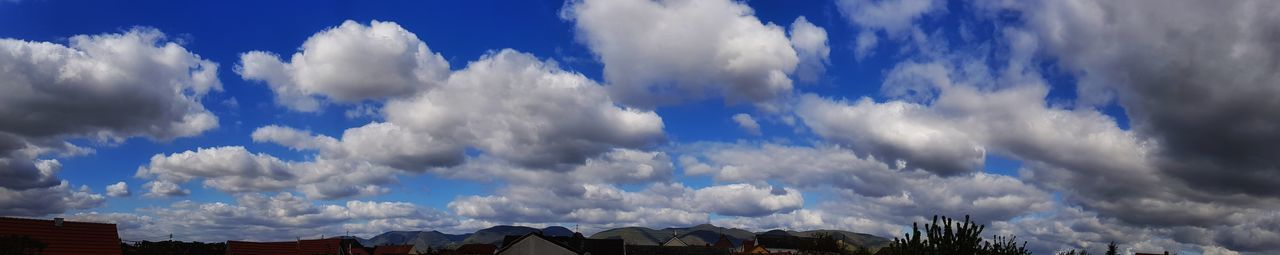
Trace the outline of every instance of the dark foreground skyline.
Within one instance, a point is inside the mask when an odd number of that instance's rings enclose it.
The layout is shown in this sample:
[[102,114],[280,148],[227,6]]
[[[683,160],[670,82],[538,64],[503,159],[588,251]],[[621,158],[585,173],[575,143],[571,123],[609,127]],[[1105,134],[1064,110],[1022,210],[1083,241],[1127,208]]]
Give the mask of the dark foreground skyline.
[[391,230],[436,230],[459,234],[498,225],[578,226],[588,233],[624,226],[663,228],[709,223],[754,231],[832,229],[897,237],[934,215],[970,215],[991,234],[1016,235],[1038,254],[1074,249],[1100,250],[1113,240],[1139,251],[1173,251],[1182,254],[1270,254],[1280,252],[1280,98],[1280,3],[1273,1],[1040,1],[842,0],[830,1],[628,0],[412,2],[227,2],[0,0],[0,163],[0,215],[116,222],[122,238],[154,240],[170,233],[190,241],[275,240],[349,233],[368,236]]

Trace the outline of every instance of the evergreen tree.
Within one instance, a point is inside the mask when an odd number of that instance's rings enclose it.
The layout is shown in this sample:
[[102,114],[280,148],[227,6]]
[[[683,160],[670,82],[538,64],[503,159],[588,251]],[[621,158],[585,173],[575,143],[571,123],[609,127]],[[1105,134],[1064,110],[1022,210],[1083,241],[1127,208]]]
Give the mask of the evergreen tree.
[[934,215],[933,224],[925,224],[923,233],[917,223],[913,223],[912,233],[905,234],[903,238],[895,238],[885,249],[885,253],[895,255],[1031,255],[1030,251],[1026,250],[1024,241],[1021,245],[1016,242],[1016,237],[993,236],[993,241],[984,241],[980,235],[985,226],[972,222],[967,214],[963,222],[956,223],[946,217],[941,217],[941,224],[939,224],[939,216]]
[[1057,254],[1060,255],[1089,255],[1089,253],[1088,252],[1083,250],[1079,251],[1073,249],[1066,252],[1061,252]]
[[1118,251],[1118,247],[1116,243],[1113,241],[1108,245],[1108,249],[1106,253],[1104,254],[1109,255],[1119,255]]

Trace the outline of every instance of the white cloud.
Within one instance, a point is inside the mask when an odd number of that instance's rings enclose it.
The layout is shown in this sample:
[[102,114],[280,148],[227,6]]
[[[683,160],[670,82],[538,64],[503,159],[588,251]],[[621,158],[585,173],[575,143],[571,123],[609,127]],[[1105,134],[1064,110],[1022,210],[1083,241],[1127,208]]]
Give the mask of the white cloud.
[[1280,70],[1277,66],[1280,39],[1271,32],[1280,29],[1280,19],[1276,18],[1280,3],[1268,1],[1242,1],[1223,4],[1211,4],[1195,1],[1170,1],[1157,6],[1112,1],[1087,1],[1064,3],[1049,1],[1034,1],[1006,7],[1028,17],[1021,28],[1044,47],[1044,54],[1058,59],[1062,67],[1078,77],[1078,104],[1104,106],[1113,102],[1123,107],[1136,132],[1160,142],[1157,167],[1173,181],[1179,182],[1200,193],[1220,197],[1244,195],[1271,198],[1280,197],[1275,187],[1280,181],[1276,174],[1280,146],[1273,142],[1280,138],[1280,115],[1274,110],[1280,108]]
[[148,196],[181,196],[191,193],[179,185],[200,179],[205,187],[228,193],[243,193],[287,190],[293,188],[312,198],[330,199],[364,195],[382,194],[389,190],[385,185],[395,183],[394,177],[397,172],[387,167],[349,160],[321,158],[305,162],[285,161],[270,155],[252,153],[239,146],[204,148],[167,155],[154,155],[147,166],[139,167],[136,177],[154,179],[143,186],[149,190]]
[[131,213],[80,213],[67,216],[71,220],[116,223],[120,230],[121,238],[128,240],[152,240],[167,239],[169,234],[173,234],[175,239],[187,241],[222,242],[229,240],[268,241],[280,241],[343,235],[349,232],[354,235],[370,237],[390,229],[436,229],[449,232],[461,224],[461,220],[436,210],[401,202],[348,201],[345,205],[322,205],[289,193],[279,193],[274,195],[250,194],[235,195],[235,204],[222,202],[204,203],[182,201],[163,207],[140,209]]
[[106,188],[106,194],[111,197],[127,197],[131,195],[130,191],[129,191],[127,183],[122,181],[114,184],[108,185]]
[[111,144],[120,143],[131,137],[144,137],[161,141],[198,135],[218,126],[218,119],[202,106],[200,99],[209,92],[221,90],[221,84],[217,78],[217,65],[187,50],[177,43],[167,42],[163,33],[150,28],[134,28],[119,34],[79,35],[70,37],[68,45],[0,38],[0,79],[7,82],[0,89],[0,119],[7,120],[0,124],[0,171],[6,178],[0,181],[0,200],[5,201],[11,215],[37,216],[100,203],[101,195],[74,191],[56,176],[60,164],[55,160],[44,159],[45,156],[68,157],[93,153],[92,149],[79,147],[65,140],[80,138]]
[[801,208],[804,201],[799,191],[794,189],[780,187],[760,186],[745,184],[730,184],[728,185],[710,186],[696,190],[692,197],[694,204],[703,206],[704,210],[722,215],[739,216],[763,216],[772,214],[789,212]]
[[185,196],[190,194],[190,190],[183,188],[176,183],[160,180],[154,180],[144,184],[142,188],[148,190],[146,196],[151,197]]
[[734,121],[741,129],[749,134],[756,135],[761,135],[760,125],[753,119],[751,115],[743,113],[738,113],[740,114],[735,114],[732,118]]
[[1046,210],[1054,203],[1047,192],[1012,177],[980,173],[944,177],[920,170],[896,169],[871,157],[861,157],[848,150],[832,146],[805,147],[770,144],[697,144],[688,149],[696,153],[686,155],[690,159],[683,162],[685,169],[696,168],[702,171],[694,174],[708,174],[723,182],[776,182],[808,190],[833,193],[833,197],[818,203],[841,215],[853,216],[886,224],[901,224],[919,217],[926,217],[937,213],[954,214],[970,214],[985,220],[1005,220],[1027,213]]
[[830,48],[828,44],[828,38],[826,30],[809,22],[805,17],[801,16],[796,19],[790,26],[789,32],[791,44],[796,51],[800,61],[796,71],[796,75],[801,81],[810,82],[817,81],[824,71],[826,66],[829,62]]
[[184,195],[188,192],[174,192],[179,189],[176,184],[185,183],[197,178],[204,178],[204,185],[221,191],[230,193],[260,191],[275,191],[294,186],[294,180],[298,178],[291,170],[292,164],[264,154],[251,154],[243,147],[231,147],[200,148],[196,151],[187,151],[166,156],[154,155],[147,167],[139,167],[136,176],[142,178],[153,178],[157,180],[148,184],[152,192],[148,195]]
[[792,89],[792,80],[787,76],[794,72],[800,59],[782,27],[770,23],[766,24],[753,16],[753,10],[745,4],[727,0],[698,1],[682,0],[648,1],[644,0],[608,1],[589,0],[572,2],[565,7],[561,16],[575,23],[578,39],[586,44],[605,65],[604,75],[616,100],[626,104],[647,107],[720,96],[731,102],[767,103],[777,98],[788,95]]
[[678,184],[655,183],[640,191],[629,192],[607,184],[579,184],[569,183],[573,188],[569,189],[519,185],[506,187],[491,195],[461,197],[449,203],[449,207],[456,215],[478,219],[501,222],[579,222],[597,224],[660,226],[690,225],[704,222],[709,213],[738,216],[761,216],[798,210],[803,204],[803,198],[798,190],[780,187],[734,184],[707,187],[695,189]]
[[364,100],[376,100],[407,95],[437,86],[449,75],[449,64],[437,53],[432,52],[417,36],[393,22],[372,21],[368,26],[349,20],[338,26],[317,33],[304,42],[299,52],[294,54],[288,63],[282,62],[275,54],[258,51],[243,53],[237,71],[245,79],[266,82],[276,94],[276,102],[296,111],[313,112],[321,109],[322,103],[317,97],[345,103],[357,103]]
[[414,96],[390,101],[383,109],[387,122],[378,122],[346,130],[340,140],[286,127],[268,126],[256,130],[253,135],[255,141],[276,143],[298,150],[317,150],[324,158],[365,161],[409,171],[421,172],[431,167],[445,167],[460,164],[464,159],[464,148],[477,148],[489,155],[530,167],[564,169],[584,163],[587,159],[617,148],[643,148],[665,141],[662,120],[654,112],[618,107],[601,86],[580,74],[563,71],[553,62],[543,62],[530,55],[509,50],[502,50],[485,56],[455,73],[442,85]]
[[78,189],[73,189],[69,182],[64,180],[57,185],[50,187],[34,188],[18,190],[8,189],[0,189],[0,215],[40,216],[50,214],[60,213],[70,210],[87,209],[99,207],[105,202],[105,197],[99,194],[92,193],[87,186],[82,186]]
[[321,156],[328,159],[352,160],[370,162],[407,171],[420,172],[435,166],[449,166],[458,164],[463,160],[462,147],[453,141],[434,138],[430,133],[416,133],[391,123],[376,122],[345,130],[340,139],[322,135],[314,135],[307,131],[286,127],[272,125],[259,128],[253,132],[252,137],[257,142],[269,142],[279,144],[295,150],[318,151]]
[[937,0],[838,0],[836,4],[840,12],[850,24],[857,26],[860,30],[855,40],[855,58],[862,59],[874,54],[875,48],[879,43],[879,37],[877,33],[886,35],[892,40],[902,40],[909,37],[918,42],[923,40],[923,32],[917,24],[923,17],[936,13],[946,11],[946,2]]
[[877,104],[867,97],[856,102],[832,101],[812,95],[802,97],[796,110],[801,119],[814,132],[825,139],[875,156],[887,162],[905,162],[906,166],[946,175],[953,175],[975,171],[981,168],[985,159],[986,148],[964,131],[953,125],[948,120],[924,106],[896,101]]
[[411,131],[435,137],[446,137],[479,149],[489,154],[527,166],[550,167],[566,164],[580,164],[590,157],[610,150],[615,147],[638,148],[655,144],[664,140],[663,123],[660,117],[652,111],[644,111],[616,106],[602,87],[582,75],[561,70],[552,62],[542,62],[531,55],[510,50],[502,50],[485,56],[452,75],[446,85],[411,98],[388,102],[384,109],[387,121]]
[[836,2],[842,15],[846,17],[849,22],[871,32],[882,31],[894,38],[901,38],[917,28],[915,23],[924,16],[939,11],[946,11],[945,2],[934,0],[840,0]]

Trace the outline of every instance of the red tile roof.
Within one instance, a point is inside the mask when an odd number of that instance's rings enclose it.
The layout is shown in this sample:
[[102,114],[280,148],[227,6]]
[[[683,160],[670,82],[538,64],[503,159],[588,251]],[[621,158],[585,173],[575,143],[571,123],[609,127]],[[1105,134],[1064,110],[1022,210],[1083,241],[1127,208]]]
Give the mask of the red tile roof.
[[[343,239],[319,239],[317,240],[300,240],[298,243],[298,254],[339,254],[338,251],[347,251],[351,249],[351,244],[343,245]],[[359,247],[358,243],[353,245]]]
[[55,221],[48,220],[0,217],[0,236],[27,236],[43,243],[46,247],[41,254],[46,255],[78,254],[91,255],[104,254],[117,255],[122,253],[121,244],[115,224],[63,221],[61,228],[55,225]]

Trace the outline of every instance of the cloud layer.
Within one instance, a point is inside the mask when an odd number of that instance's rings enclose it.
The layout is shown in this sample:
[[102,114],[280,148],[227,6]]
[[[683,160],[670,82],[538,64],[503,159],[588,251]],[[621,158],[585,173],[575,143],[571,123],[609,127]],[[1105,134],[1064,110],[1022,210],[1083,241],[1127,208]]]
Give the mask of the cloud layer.
[[147,28],[135,28],[119,34],[81,35],[71,37],[67,45],[9,39],[0,39],[0,92],[0,138],[0,173],[5,177],[0,182],[0,214],[32,216],[96,207],[102,203],[103,196],[91,193],[86,186],[76,190],[57,176],[62,164],[55,157],[70,157],[92,153],[93,149],[72,144],[67,140],[78,139],[117,144],[130,137],[144,137],[159,141],[194,136],[219,126],[218,118],[204,108],[199,100],[209,92],[223,89],[216,76],[218,65],[186,50],[182,45],[166,41],[163,32]]
[[[493,49],[456,68],[398,23],[348,21],[312,34],[293,52],[248,51],[238,55],[235,73],[252,84],[264,84],[287,115],[343,110],[349,118],[335,130],[282,121],[244,128],[253,144],[172,145],[137,164],[132,180],[89,184],[104,188],[103,195],[59,177],[64,160],[139,138],[161,143],[207,133],[220,125],[201,100],[222,88],[216,65],[153,29],[137,28],[113,34],[72,36],[66,44],[0,38],[0,211],[0,215],[34,216],[66,215],[76,219],[117,222],[126,238],[155,239],[155,233],[175,233],[191,240],[273,240],[347,232],[366,236],[390,230],[468,231],[497,224],[589,224],[589,230],[634,225],[660,227],[713,223],[756,230],[833,228],[898,237],[906,223],[936,215],[972,215],[996,234],[1017,235],[1039,254],[1074,248],[1098,250],[1111,240],[1127,244],[1128,252],[1166,250],[1207,254],[1272,253],[1280,250],[1278,144],[1280,5],[1269,1],[1140,3],[1101,1],[1024,1],[840,0],[833,5],[854,31],[829,31],[804,17],[758,17],[748,3],[724,0],[567,1],[558,17],[573,28],[575,40],[603,66],[601,77],[579,73],[552,60],[513,49]],[[669,133],[667,113],[702,106],[710,98],[729,103],[702,119],[742,131],[703,137]],[[436,198],[437,208],[393,200],[423,180],[478,183],[483,191],[462,190],[453,198]],[[842,69],[827,67],[839,57],[862,63],[889,61],[867,95],[831,93],[864,89]],[[166,203],[114,214],[85,212],[109,202],[134,200]],[[932,24],[932,17],[964,19],[957,26]],[[888,45],[897,45],[892,54],[874,55]],[[222,105],[240,108],[234,97]],[[990,163],[1014,160],[1015,167]]]

